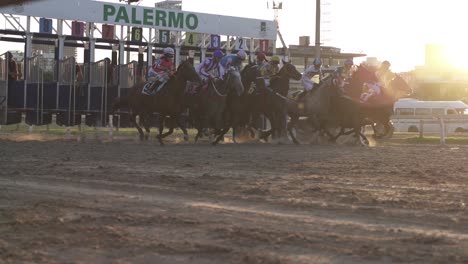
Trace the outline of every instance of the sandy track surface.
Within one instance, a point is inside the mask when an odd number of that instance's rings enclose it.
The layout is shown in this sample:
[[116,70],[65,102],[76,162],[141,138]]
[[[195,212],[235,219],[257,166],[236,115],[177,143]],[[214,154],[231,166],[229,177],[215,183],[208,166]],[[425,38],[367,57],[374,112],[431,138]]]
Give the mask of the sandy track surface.
[[17,142],[2,140],[0,146],[0,263],[394,263],[468,263],[468,146],[405,145],[391,144],[374,147],[360,147],[319,145],[223,144],[215,147],[204,144],[170,144],[162,147],[154,143],[117,142],[105,143],[94,142],[30,141]]

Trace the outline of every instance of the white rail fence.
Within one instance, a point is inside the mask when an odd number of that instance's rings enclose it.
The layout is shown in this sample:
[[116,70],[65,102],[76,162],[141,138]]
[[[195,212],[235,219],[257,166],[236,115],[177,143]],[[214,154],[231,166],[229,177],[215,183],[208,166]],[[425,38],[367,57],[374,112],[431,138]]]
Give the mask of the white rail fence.
[[[391,120],[395,123],[403,121],[403,120],[418,124],[419,137],[424,138],[425,128],[428,125],[439,125],[440,141],[441,144],[445,144],[446,140],[447,132],[448,125],[457,124],[461,124],[468,127],[468,115],[414,115],[410,116],[404,115],[394,115]],[[468,132],[468,130],[464,131]]]

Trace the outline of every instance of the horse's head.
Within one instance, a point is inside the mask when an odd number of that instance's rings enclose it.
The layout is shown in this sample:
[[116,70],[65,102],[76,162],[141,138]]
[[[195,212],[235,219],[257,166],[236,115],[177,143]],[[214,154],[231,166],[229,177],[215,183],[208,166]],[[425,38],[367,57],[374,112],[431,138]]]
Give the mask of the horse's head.
[[293,64],[286,62],[284,62],[283,66],[277,75],[284,78],[290,79],[299,80],[302,78],[302,74],[299,72]]
[[233,67],[231,67],[227,72],[225,76],[225,87],[227,92],[229,93],[233,91],[237,92],[237,96],[241,96],[244,92],[244,86],[242,81],[241,74],[238,70]]
[[192,82],[201,83],[201,79],[199,75],[197,73],[193,65],[188,61],[182,61],[180,65],[178,66],[177,71],[177,77],[184,81],[188,81]]
[[253,63],[250,63],[246,65],[241,72],[241,77],[244,88],[245,87],[249,88],[252,83],[256,83],[257,85],[257,77],[260,76],[260,72],[259,67],[257,64]]
[[408,84],[400,75],[396,74],[395,73],[395,77],[391,80],[389,84],[390,88],[401,96],[408,96],[412,94],[413,92],[412,88],[408,85]]

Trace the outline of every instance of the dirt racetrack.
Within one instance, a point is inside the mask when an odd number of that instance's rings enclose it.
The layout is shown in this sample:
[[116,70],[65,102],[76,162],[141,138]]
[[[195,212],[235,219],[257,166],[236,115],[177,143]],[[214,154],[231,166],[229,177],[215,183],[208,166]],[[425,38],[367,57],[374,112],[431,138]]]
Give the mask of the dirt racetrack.
[[321,145],[223,144],[215,147],[204,144],[169,144],[162,147],[153,142],[122,141],[103,143],[91,140],[83,143],[68,141],[17,141],[2,139],[0,143],[0,263],[321,263],[468,263],[468,146],[409,145],[391,143],[370,147]]

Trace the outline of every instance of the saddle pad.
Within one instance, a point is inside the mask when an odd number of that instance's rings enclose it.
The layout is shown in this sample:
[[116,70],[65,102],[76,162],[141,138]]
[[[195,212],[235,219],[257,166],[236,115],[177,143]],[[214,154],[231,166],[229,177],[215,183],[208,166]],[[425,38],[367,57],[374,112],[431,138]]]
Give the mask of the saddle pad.
[[156,92],[150,89],[153,83],[151,82],[145,84],[142,90],[142,94],[145,95],[153,96],[157,93]]

